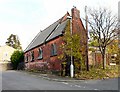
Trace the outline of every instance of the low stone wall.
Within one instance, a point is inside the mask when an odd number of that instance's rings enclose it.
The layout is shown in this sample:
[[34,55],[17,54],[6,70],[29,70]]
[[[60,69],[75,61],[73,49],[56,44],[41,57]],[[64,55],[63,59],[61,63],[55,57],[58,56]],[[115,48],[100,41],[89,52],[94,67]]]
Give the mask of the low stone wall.
[[9,62],[0,62],[0,70],[2,70],[3,71],[12,69],[11,63]]

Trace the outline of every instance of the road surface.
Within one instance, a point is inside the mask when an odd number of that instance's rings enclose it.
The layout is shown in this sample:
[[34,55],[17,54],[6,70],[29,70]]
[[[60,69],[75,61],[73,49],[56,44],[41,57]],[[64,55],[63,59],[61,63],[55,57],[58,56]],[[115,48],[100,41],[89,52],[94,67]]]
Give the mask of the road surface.
[[15,71],[3,71],[2,74],[2,90],[118,90],[118,79],[116,78],[112,79],[100,80],[92,80],[80,81],[64,82],[52,81],[41,78],[38,76],[31,74],[23,72]]

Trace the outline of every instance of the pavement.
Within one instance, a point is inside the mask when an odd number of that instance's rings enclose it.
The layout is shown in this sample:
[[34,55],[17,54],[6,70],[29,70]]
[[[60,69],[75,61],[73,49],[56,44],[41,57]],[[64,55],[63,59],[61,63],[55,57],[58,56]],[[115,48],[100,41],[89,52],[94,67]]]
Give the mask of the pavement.
[[74,82],[78,81],[76,82],[81,81],[85,81],[82,79],[72,78],[69,76],[58,76],[54,74],[42,74],[38,72],[37,73],[35,72],[21,71],[19,72],[27,73],[31,74],[31,75],[39,77],[47,80],[61,82]]
[[[19,70],[19,72],[27,73],[33,76],[39,77],[50,81],[64,82],[80,82],[91,81],[95,79],[87,79],[89,80],[86,79],[82,79],[72,77],[74,78],[72,78],[69,76],[60,76],[53,74],[48,73],[50,74],[43,74],[39,72],[35,72],[23,71]],[[104,80],[102,81],[106,80],[109,80],[109,78],[103,79],[105,78],[101,79],[96,79],[97,80]]]

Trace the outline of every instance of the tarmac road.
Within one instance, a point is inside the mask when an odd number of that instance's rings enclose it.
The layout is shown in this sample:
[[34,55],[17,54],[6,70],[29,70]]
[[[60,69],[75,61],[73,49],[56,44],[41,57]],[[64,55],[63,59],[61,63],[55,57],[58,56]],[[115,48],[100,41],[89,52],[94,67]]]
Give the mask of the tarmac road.
[[2,74],[2,90],[118,90],[118,78],[102,80],[92,80],[78,81],[74,80],[70,81],[66,82],[68,81],[63,82],[65,81],[58,81],[48,80],[41,77],[37,75],[27,73],[23,72],[15,71],[3,71]]

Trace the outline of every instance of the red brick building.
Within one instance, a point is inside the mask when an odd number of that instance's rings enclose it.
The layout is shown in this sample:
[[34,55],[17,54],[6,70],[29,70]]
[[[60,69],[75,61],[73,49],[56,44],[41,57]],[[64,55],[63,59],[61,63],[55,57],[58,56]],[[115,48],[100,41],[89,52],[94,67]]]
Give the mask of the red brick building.
[[[62,38],[64,35],[66,26],[69,21],[73,24],[70,27],[72,28],[72,32],[81,34],[81,42],[85,48],[86,48],[87,42],[87,38],[86,31],[80,18],[80,12],[75,6],[71,11],[71,16],[70,15],[68,12],[61,18],[52,24],[41,32],[40,31],[37,35],[28,46],[24,52],[26,67],[28,69],[41,69],[45,70],[45,69],[58,71],[61,70],[61,65],[62,61],[58,59],[58,55],[59,55],[63,52],[59,49],[60,47],[60,46],[63,42]],[[86,59],[87,49],[85,49],[86,50],[81,52],[83,52],[83,57],[85,61]],[[71,17],[72,17],[71,19],[67,17]]]

